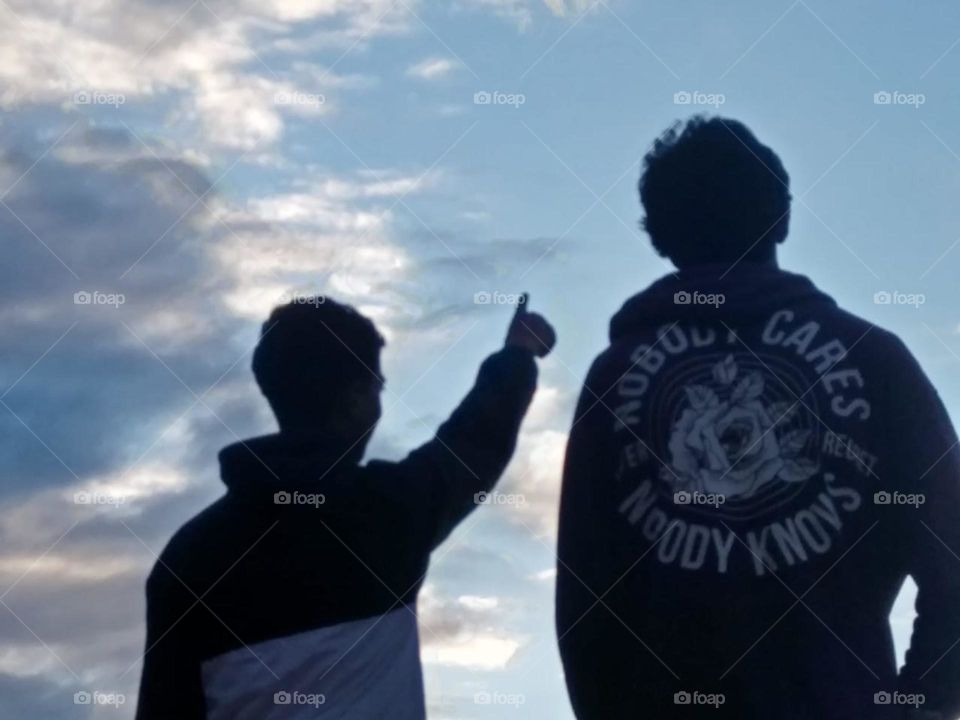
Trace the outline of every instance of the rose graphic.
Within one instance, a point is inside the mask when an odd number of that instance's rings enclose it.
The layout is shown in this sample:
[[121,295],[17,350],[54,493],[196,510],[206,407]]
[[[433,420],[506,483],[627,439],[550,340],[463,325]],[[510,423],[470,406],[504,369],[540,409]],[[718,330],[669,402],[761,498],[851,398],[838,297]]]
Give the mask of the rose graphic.
[[798,403],[781,402],[765,405],[763,401],[764,379],[760,372],[754,371],[737,381],[738,368],[732,355],[713,366],[711,385],[697,384],[684,386],[687,404],[673,426],[668,445],[671,458],[669,466],[662,469],[662,475],[674,492],[683,490],[724,495],[728,499],[749,498],[765,485],[776,480],[787,482],[803,482],[818,470],[817,463],[800,455],[806,446],[811,433],[809,429],[785,429],[788,420],[794,416]]

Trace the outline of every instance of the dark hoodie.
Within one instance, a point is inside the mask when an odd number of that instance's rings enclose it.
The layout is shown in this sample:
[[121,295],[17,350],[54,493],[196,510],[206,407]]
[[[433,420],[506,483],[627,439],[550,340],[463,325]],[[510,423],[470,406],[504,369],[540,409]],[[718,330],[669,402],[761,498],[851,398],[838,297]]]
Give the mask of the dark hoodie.
[[[907,704],[955,716],[960,708],[960,464],[957,439],[940,398],[899,338],[843,311],[805,277],[746,262],[727,274],[710,266],[665,277],[628,301],[610,322],[610,345],[592,364],[579,402],[567,450],[561,502],[557,596],[557,628],[568,687],[578,719],[601,720],[705,717],[744,720],[854,720],[903,716]],[[918,614],[905,666],[898,673],[888,616],[907,575],[919,585]]]
[[220,453],[221,473],[229,492],[185,525],[168,544],[147,583],[147,642],[137,718],[141,720],[243,720],[325,718],[422,720],[425,716],[416,622],[416,600],[432,551],[473,508],[478,506],[499,477],[512,454],[520,424],[536,384],[536,367],[531,353],[507,347],[484,361],[474,387],[432,440],[399,462],[372,461],[359,466],[363,446],[326,438],[272,435],[230,445]]

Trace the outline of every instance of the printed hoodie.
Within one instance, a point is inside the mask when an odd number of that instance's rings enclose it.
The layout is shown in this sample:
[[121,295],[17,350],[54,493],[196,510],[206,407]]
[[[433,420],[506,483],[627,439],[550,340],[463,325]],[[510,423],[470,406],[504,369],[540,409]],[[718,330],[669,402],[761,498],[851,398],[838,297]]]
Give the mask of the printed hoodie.
[[[960,462],[956,436],[941,401],[915,360],[896,336],[842,310],[806,278],[767,266],[743,263],[730,272],[708,266],[664,277],[627,302],[610,323],[610,345],[591,366],[575,415],[564,467],[558,550],[557,631],[569,691],[578,719],[601,720],[709,717],[743,720],[854,720],[905,716],[910,705],[955,717],[960,709]],[[908,574],[917,582],[916,619],[905,665],[897,671],[889,617],[895,599]]]
[[416,620],[416,601],[432,550],[485,498],[511,458],[521,421],[536,385],[536,365],[529,351],[508,347],[486,359],[472,390],[431,440],[399,462],[372,461],[360,466],[361,446],[311,436],[271,435],[231,445],[220,452],[221,473],[229,491],[178,531],[158,560],[147,582],[147,638],[137,720],[297,720],[301,718],[423,720],[425,714]]

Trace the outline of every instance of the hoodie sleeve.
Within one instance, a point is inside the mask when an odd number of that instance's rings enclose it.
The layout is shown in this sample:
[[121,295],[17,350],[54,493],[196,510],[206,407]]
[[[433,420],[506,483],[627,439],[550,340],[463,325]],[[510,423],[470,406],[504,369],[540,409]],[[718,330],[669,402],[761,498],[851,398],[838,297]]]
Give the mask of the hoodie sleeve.
[[532,398],[536,386],[537,368],[532,353],[524,349],[508,346],[488,357],[481,366],[474,386],[431,441],[413,451],[400,463],[401,469],[419,491],[412,499],[418,508],[429,508],[425,525],[429,526],[431,548],[439,545],[466,515],[485,499],[485,494],[491,490],[506,467],[514,451],[521,422]]
[[924,709],[940,711],[946,719],[960,715],[960,556],[960,450],[957,437],[942,401],[916,361],[900,342],[900,352],[907,366],[891,380],[900,389],[889,446],[896,452],[894,481],[908,492],[920,493],[924,503],[917,508],[907,505],[900,510],[907,571],[917,584],[916,618],[905,664],[900,673],[900,690],[906,693],[922,693],[926,699]]
[[556,627],[560,652],[571,702],[577,717],[602,717],[611,712],[611,704],[621,699],[612,689],[618,687],[616,649],[620,646],[611,633],[624,631],[600,600],[617,579],[607,565],[610,558],[610,541],[603,518],[609,503],[604,494],[613,484],[618,459],[611,432],[615,419],[603,395],[610,389],[601,371],[602,355],[592,366],[580,396],[568,440],[563,475],[558,536],[556,600]]
[[147,581],[147,636],[138,701],[136,720],[204,720],[206,713],[199,664],[194,652],[189,630],[189,613],[196,601],[184,586],[162,562],[158,562]]

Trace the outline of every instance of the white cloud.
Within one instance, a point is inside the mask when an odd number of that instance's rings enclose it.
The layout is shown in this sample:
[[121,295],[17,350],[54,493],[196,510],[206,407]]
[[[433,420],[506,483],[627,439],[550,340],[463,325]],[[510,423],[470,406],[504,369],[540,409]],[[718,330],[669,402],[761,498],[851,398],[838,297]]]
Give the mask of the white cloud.
[[483,10],[487,10],[500,17],[516,25],[517,29],[524,31],[529,27],[533,20],[533,15],[528,0],[463,0],[464,4]]
[[506,617],[503,600],[499,597],[462,595],[454,600],[441,596],[432,584],[428,583],[422,588],[418,603],[418,614],[421,624],[421,660],[427,664],[483,671],[503,670],[527,642],[527,638],[511,632],[505,627]]
[[[85,7],[83,13],[62,13],[54,0],[33,3],[21,0],[3,8],[9,19],[0,25],[0,107],[8,109],[44,102],[87,113],[91,97],[108,94],[122,104],[163,100],[168,107],[175,102],[178,111],[169,114],[168,122],[191,125],[212,144],[249,151],[281,139],[285,113],[316,114],[332,111],[331,89],[363,84],[357,77],[344,78],[316,65],[284,57],[317,47],[283,46],[279,39],[294,32],[298,23],[320,22],[329,42],[350,47],[351,43],[408,30],[410,14],[386,0],[312,0],[232,3],[212,1],[185,7],[107,0]],[[297,102],[277,102],[277,95],[298,98]]]
[[451,638],[436,642],[432,642],[425,646],[421,653],[422,662],[429,664],[436,664],[473,670],[486,671],[501,670],[505,668],[521,646],[521,643],[514,639],[487,633],[472,633],[460,638]]
[[553,14],[559,17],[566,17],[570,15],[577,15],[595,8],[600,4],[595,0],[543,0],[544,4],[548,7]]
[[413,263],[410,253],[392,238],[392,213],[389,209],[396,195],[420,191],[428,185],[417,177],[386,172],[373,178],[370,173],[347,177],[329,176],[307,188],[253,199],[243,208],[224,208],[224,221],[231,229],[212,250],[222,271],[230,278],[231,287],[224,297],[229,309],[245,317],[261,319],[276,305],[292,294],[330,294],[343,301],[357,304],[377,322],[388,339],[394,334],[393,320],[403,314],[402,304],[396,302],[396,292],[389,290],[406,282]]
[[440,79],[449,75],[453,72],[461,67],[460,62],[444,57],[431,57],[423,60],[409,67],[405,73],[409,76],[425,80],[431,80]]
[[457,602],[466,608],[476,611],[488,611],[497,608],[500,600],[496,597],[469,595],[462,595],[457,598]]
[[597,10],[599,3],[595,0],[460,0],[467,6],[488,11],[514,24],[521,32],[527,30],[534,20],[534,8],[545,6],[554,16],[562,18],[575,16],[587,11]]
[[554,582],[557,574],[556,566],[536,572],[529,577],[532,579],[541,582]]

